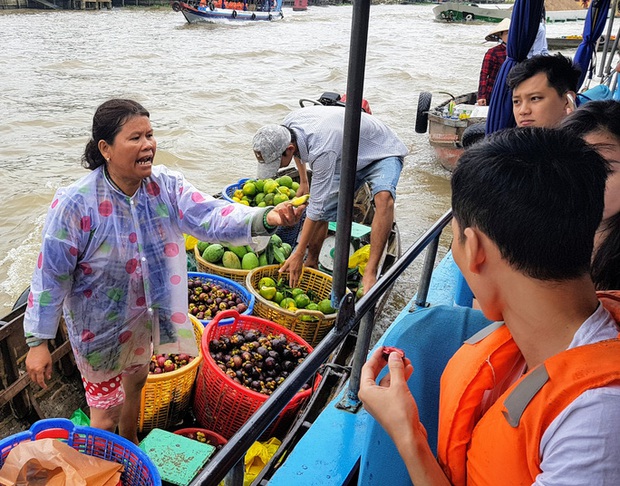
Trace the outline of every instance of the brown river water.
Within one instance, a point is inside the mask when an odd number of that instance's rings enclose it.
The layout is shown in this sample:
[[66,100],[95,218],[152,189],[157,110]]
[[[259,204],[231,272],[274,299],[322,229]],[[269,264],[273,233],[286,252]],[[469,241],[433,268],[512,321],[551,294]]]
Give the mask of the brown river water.
[[[305,13],[286,8],[280,22],[239,24],[231,22],[189,25],[182,15],[167,7],[145,9],[129,8],[95,11],[0,11],[0,310],[4,316],[29,283],[38,251],[46,210],[56,189],[88,173],[80,165],[80,157],[89,136],[93,113],[99,104],[112,97],[132,97],[149,109],[158,144],[156,161],[183,172],[190,181],[207,193],[217,193],[228,184],[253,175],[256,163],[251,150],[251,137],[262,124],[280,122],[289,111],[298,107],[299,98],[317,99],[324,90],[345,93],[352,10],[349,6],[310,7]],[[436,102],[448,99],[442,91],[456,94],[476,90],[482,56],[492,44],[483,42],[491,24],[444,24],[433,21],[432,5],[373,5],[371,10],[364,94],[376,116],[388,123],[411,149],[399,182],[396,213],[404,249],[449,208],[449,174],[436,163],[426,134],[416,134],[414,128],[419,91],[431,91]],[[417,280],[412,269],[399,280],[385,313],[393,315],[413,295]],[[549,24],[548,35],[580,34],[583,23]],[[449,235],[441,244],[444,252],[449,244]]]

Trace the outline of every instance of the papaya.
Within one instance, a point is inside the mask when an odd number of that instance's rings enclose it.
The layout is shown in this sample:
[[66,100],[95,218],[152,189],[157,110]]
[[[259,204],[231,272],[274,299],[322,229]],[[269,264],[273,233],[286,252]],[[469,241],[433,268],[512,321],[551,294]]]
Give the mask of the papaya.
[[216,263],[220,262],[223,257],[225,250],[223,246],[219,244],[212,244],[207,247],[203,253],[202,257],[207,261],[211,263]]
[[288,258],[292,252],[292,247],[289,243],[283,242],[281,246],[281,248],[284,254],[285,258]]
[[229,246],[227,250],[231,251],[241,260],[248,251],[247,250],[245,246]]
[[241,263],[239,258],[234,252],[230,251],[224,251],[222,258],[222,263],[224,267],[231,269],[241,269]]
[[251,270],[258,267],[259,265],[259,260],[255,253],[251,252],[247,252],[243,257],[241,263],[241,268],[245,270]]
[[269,264],[267,258],[266,252],[264,252],[260,254],[259,259],[259,266],[265,266]]
[[207,247],[211,244],[210,243],[203,241],[198,241],[197,245],[199,253],[202,255]]

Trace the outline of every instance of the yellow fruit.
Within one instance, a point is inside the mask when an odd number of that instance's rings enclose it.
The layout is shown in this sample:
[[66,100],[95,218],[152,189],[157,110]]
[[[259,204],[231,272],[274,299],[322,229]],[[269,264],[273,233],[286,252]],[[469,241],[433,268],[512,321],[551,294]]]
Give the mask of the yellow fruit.
[[289,188],[293,187],[292,186],[293,181],[291,177],[287,175],[284,175],[277,179],[278,184],[281,186],[285,186]]
[[288,196],[287,196],[283,194],[277,194],[274,196],[273,203],[275,205],[277,205],[283,202],[288,201]]
[[233,198],[237,197],[236,198],[240,199],[242,198],[244,194],[242,190],[240,189],[236,189],[233,194]]
[[275,180],[271,179],[267,179],[264,183],[263,192],[268,193],[274,193],[276,192],[279,185],[278,184]]
[[263,202],[268,206],[274,205],[273,204],[275,195],[272,193],[267,193],[264,198],[262,202]]
[[277,193],[286,195],[290,197],[291,192],[289,188],[285,186],[279,186],[277,189]]
[[309,199],[309,194],[307,194],[300,196],[296,197],[291,200],[291,204],[296,207],[306,203]]
[[318,310],[324,314],[331,314],[336,312],[336,310],[331,306],[331,302],[330,299],[325,299],[321,301],[320,301],[318,305]]
[[269,287],[276,287],[276,282],[270,277],[264,277],[260,279],[258,284],[258,288],[260,288],[264,286]]
[[243,186],[242,190],[245,195],[249,196],[253,196],[257,193],[255,184],[252,182],[246,182]]

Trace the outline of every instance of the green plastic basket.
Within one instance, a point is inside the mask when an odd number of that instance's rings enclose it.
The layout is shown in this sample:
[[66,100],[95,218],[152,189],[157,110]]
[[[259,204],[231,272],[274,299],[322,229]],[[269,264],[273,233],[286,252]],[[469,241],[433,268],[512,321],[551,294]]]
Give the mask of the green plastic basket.
[[213,445],[204,443],[170,432],[155,427],[142,441],[140,447],[156,466],[163,481],[179,486],[187,486],[201,470],[216,449]]

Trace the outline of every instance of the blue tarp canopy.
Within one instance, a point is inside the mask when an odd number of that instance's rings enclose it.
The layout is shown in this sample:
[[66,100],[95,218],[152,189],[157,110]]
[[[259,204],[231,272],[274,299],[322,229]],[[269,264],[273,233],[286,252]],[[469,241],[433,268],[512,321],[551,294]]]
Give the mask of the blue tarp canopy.
[[507,45],[507,56],[499,72],[493,88],[486,125],[486,134],[505,128],[515,127],[515,122],[512,111],[512,93],[506,83],[507,76],[511,69],[519,62],[525,60],[534,42],[542,16],[544,5],[543,0],[516,0],[513,7]]
[[580,66],[582,72],[578,84],[578,89],[582,85],[586,77],[588,69],[597,41],[602,34],[605,26],[609,10],[610,0],[592,0],[587,13],[584,26],[583,39],[574,57],[574,63]]

